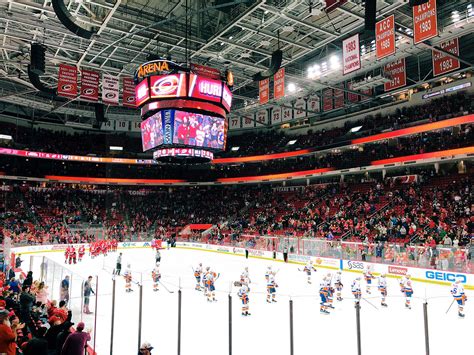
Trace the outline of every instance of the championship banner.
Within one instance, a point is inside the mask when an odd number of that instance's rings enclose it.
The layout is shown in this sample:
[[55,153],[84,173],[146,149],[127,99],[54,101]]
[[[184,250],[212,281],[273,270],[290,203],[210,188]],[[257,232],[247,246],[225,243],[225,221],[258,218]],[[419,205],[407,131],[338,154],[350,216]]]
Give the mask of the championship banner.
[[128,77],[124,77],[122,80],[122,104],[123,106],[135,108],[136,107],[135,102],[135,86],[133,78]]
[[436,0],[429,0],[427,3],[413,7],[413,22],[414,26],[413,30],[414,36],[414,45],[424,41],[434,37],[438,35],[437,20],[437,15]]
[[[347,95],[347,100],[350,102],[355,103],[359,101],[360,97],[359,95],[354,93],[348,92]],[[351,91],[354,91],[352,87],[353,85],[351,81],[348,81],[346,84],[346,88]]]
[[259,103],[262,104],[266,104],[269,100],[269,78],[262,80],[259,83]]
[[388,64],[384,66],[384,76],[391,81],[384,83],[384,91],[386,92],[406,86],[406,71],[405,58],[400,59]]
[[262,111],[258,111],[256,115],[256,126],[267,126],[268,124],[268,111],[266,110],[260,110]]
[[300,98],[296,100],[294,104],[294,117],[295,119],[302,118],[306,117],[307,112],[306,111],[306,101],[302,98]]
[[239,117],[229,117],[229,125],[228,123],[229,130],[233,130],[241,128],[241,118]]
[[77,94],[77,67],[64,64],[60,64],[59,69],[58,83],[57,92],[58,96],[70,98],[76,98]]
[[[340,109],[344,107],[344,91],[340,89],[335,89],[333,90],[334,98],[334,109]],[[339,87],[343,87],[343,84],[339,84],[341,85],[336,85]]]
[[271,122],[272,126],[274,124],[280,124],[282,121],[281,108],[277,106],[274,106],[272,109]]
[[[460,61],[445,54],[441,52],[436,50],[432,50],[433,76],[442,75],[452,71],[460,68]],[[459,38],[455,38],[441,43],[440,42],[439,47],[445,51],[457,56],[461,55],[460,54],[459,47]]]
[[83,69],[81,72],[81,85],[80,98],[83,100],[94,101],[98,101],[99,87],[99,78],[100,74],[97,72]]
[[253,115],[251,116],[246,116],[242,117],[242,128],[253,128],[255,123]]
[[119,101],[119,82],[118,78],[112,75],[107,74],[103,74],[102,83],[102,103],[107,104],[118,105]]
[[292,108],[288,107],[283,107],[282,110],[282,122],[287,122],[292,120]]
[[323,100],[323,111],[329,111],[333,109],[333,90],[331,89],[327,89],[323,90],[323,97],[322,102]]
[[314,112],[320,112],[320,100],[319,96],[315,95],[311,96],[310,96],[307,101],[307,107],[309,111],[313,111],[311,112],[308,113],[311,114]]
[[357,34],[348,38],[343,41],[343,75],[348,74],[361,68],[360,45],[359,34]]
[[376,56],[378,60],[382,59],[386,57],[395,53],[395,26],[394,15],[390,16],[376,23]]
[[285,95],[285,86],[284,88],[285,82],[285,70],[286,69],[282,68],[278,70],[278,71],[274,76],[274,99],[279,99],[284,97]]

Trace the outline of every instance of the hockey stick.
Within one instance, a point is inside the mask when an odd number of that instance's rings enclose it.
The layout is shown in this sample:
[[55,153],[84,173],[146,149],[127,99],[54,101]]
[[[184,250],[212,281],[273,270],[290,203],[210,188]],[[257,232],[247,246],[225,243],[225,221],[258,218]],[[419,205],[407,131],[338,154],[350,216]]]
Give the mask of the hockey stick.
[[175,292],[169,289],[160,281],[158,281],[161,286],[163,286],[164,289],[170,293],[174,293]]
[[447,314],[454,303],[455,299],[453,299],[449,307],[446,312],[446,314]]
[[375,306],[375,305],[364,298],[360,298],[369,304],[377,310],[379,310],[378,307]]

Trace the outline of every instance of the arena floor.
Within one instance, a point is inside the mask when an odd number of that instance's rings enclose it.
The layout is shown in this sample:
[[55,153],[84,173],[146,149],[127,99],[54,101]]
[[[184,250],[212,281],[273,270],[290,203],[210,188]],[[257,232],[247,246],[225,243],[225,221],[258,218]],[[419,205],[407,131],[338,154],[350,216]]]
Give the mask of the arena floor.
[[[149,341],[154,347],[153,354],[177,354],[178,284],[182,286],[182,355],[228,355],[228,295],[230,290],[232,295],[233,337],[233,355],[261,354],[284,355],[290,354],[289,300],[291,295],[294,305],[294,354],[301,355],[316,353],[357,354],[356,321],[355,309],[349,286],[357,274],[343,271],[343,302],[334,301],[335,308],[330,315],[320,314],[318,290],[322,276],[334,270],[322,269],[313,274],[313,284],[307,285],[305,274],[297,270],[303,266],[259,259],[246,260],[242,257],[211,252],[180,249],[163,250],[161,266],[162,282],[173,294],[162,288],[157,293],[152,290],[151,271],[154,265],[154,252],[150,249],[123,250],[123,265],[130,263],[136,280],[143,280],[142,342]],[[455,335],[456,350],[461,353],[468,353],[469,337],[474,326],[474,318],[468,300],[465,319],[458,319],[455,305],[445,314],[452,301],[448,287],[418,282],[414,282],[414,297],[411,310],[404,309],[404,301],[396,279],[388,279],[388,308],[381,309],[379,294],[374,286],[371,295],[366,294],[364,281],[361,314],[362,354],[367,355],[397,355],[402,352],[411,355],[425,354],[423,311],[423,298],[428,297],[430,344],[431,355],[441,355],[451,351]],[[92,260],[88,257],[80,264],[70,266],[71,270],[85,276],[98,275],[99,283],[96,336],[96,350],[99,355],[110,353],[112,282],[111,272],[114,267],[117,254],[113,253],[106,257],[102,256]],[[137,354],[139,297],[138,286],[134,285],[135,292],[125,293],[124,279],[120,276],[117,280],[114,343],[113,355]],[[218,302],[208,303],[202,293],[194,290],[195,282],[192,270],[200,261],[204,267],[209,266],[220,274],[216,284]],[[239,276],[245,266],[249,267],[251,281],[250,304],[251,317],[242,317],[241,312],[241,303],[237,295],[238,288],[230,286]],[[278,272],[276,276],[278,303],[266,304],[265,269],[270,265]],[[64,262],[62,254],[49,252],[46,256],[60,263]],[[93,316],[84,316],[87,329],[93,321]],[[467,290],[468,299],[472,300],[473,292]]]

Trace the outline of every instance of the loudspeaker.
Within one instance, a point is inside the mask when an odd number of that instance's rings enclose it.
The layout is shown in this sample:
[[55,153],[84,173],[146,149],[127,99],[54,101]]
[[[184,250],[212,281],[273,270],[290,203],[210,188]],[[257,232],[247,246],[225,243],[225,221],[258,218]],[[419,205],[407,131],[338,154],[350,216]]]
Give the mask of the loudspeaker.
[[105,118],[104,109],[104,105],[99,103],[96,103],[95,106],[95,113],[96,121],[100,123],[105,122],[107,122],[107,119]]
[[54,98],[56,95],[56,90],[45,86],[41,81],[38,75],[39,74],[34,73],[30,68],[30,65],[28,65],[28,76],[30,81],[34,87],[40,91],[53,96]]
[[42,45],[38,43],[32,43],[31,45],[30,66],[30,70],[34,73],[38,75],[43,75],[45,71],[45,54],[46,48]]
[[74,18],[69,12],[66,6],[62,0],[52,0],[52,5],[55,12],[58,18],[65,27],[78,36],[86,39],[90,39],[97,31],[96,30],[90,31],[83,28],[79,26],[74,22]]
[[428,2],[430,0],[409,0],[409,5],[412,7],[416,6],[421,5]]
[[283,57],[283,52],[279,49],[272,53],[272,55],[271,62],[268,70],[258,73],[253,76],[253,80],[256,81],[260,81],[264,79],[268,78],[272,76],[280,69]]
[[376,0],[366,0],[365,3],[365,31],[367,32],[371,32],[375,33],[376,15]]

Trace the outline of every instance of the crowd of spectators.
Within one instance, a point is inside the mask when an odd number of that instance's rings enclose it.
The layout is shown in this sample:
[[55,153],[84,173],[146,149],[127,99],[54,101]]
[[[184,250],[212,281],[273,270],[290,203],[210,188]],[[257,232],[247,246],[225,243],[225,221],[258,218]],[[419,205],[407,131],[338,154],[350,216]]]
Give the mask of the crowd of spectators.
[[67,302],[62,299],[58,304],[56,300],[50,300],[47,286],[42,282],[33,279],[33,274],[30,270],[25,278],[22,273],[15,273],[11,268],[8,274],[0,273],[0,287],[2,291],[0,298],[0,354],[15,355],[21,354],[30,355],[83,355],[88,342],[91,338],[88,331],[84,331],[85,326],[83,322],[79,322],[74,330],[72,319],[72,311],[68,309]]
[[[399,129],[411,125],[442,120],[467,114],[472,112],[471,104],[472,96],[463,92],[430,101],[426,104],[395,109],[393,113],[385,116],[377,115],[368,115],[363,119],[355,121],[349,121],[340,126],[330,129],[315,130],[311,129],[305,134],[294,135],[270,129],[262,131],[250,132],[234,135],[229,135],[225,152],[217,154],[223,157],[227,157],[274,153],[305,148],[330,146],[336,143],[350,142],[353,138],[375,134],[387,129]],[[4,122],[0,126],[0,131],[7,132],[13,136],[13,141],[9,143],[13,148],[55,153],[83,155],[94,154],[102,156],[111,155],[110,146],[121,146],[125,149],[119,155],[125,157],[134,157],[143,152],[139,133],[129,134],[110,132],[97,132],[93,133],[57,131],[29,128]],[[351,133],[350,129],[357,126],[363,126],[357,133]],[[296,139],[296,143],[289,146],[288,142]],[[230,149],[235,146],[240,147],[236,152]]]
[[311,155],[292,158],[271,160],[258,163],[235,164],[229,165],[216,164],[204,165],[150,165],[98,164],[70,162],[63,162],[51,160],[15,158],[8,156],[0,156],[0,166],[4,173],[10,175],[30,176],[59,175],[123,178],[185,178],[191,181],[210,181],[221,178],[270,174],[325,168],[343,169],[370,165],[373,161],[404,156],[466,147],[470,147],[474,141],[474,132],[473,125],[467,124],[457,129],[453,128],[367,144],[336,149],[327,150]]
[[[0,200],[1,233],[12,238],[14,243],[66,243],[89,242],[97,238],[115,238],[120,241],[150,237],[167,238],[191,224],[207,224],[219,226],[206,237],[219,242],[234,239],[243,234],[254,235],[284,235],[331,240],[343,239],[357,241],[396,241],[400,243],[410,242],[461,245],[467,244],[474,231],[472,179],[469,174],[444,177],[421,172],[417,177],[417,181],[408,184],[396,183],[390,178],[378,181],[320,184],[297,188],[293,191],[280,191],[271,185],[259,186],[239,186],[130,189],[117,187],[83,189],[80,185],[74,187],[60,184],[50,184],[42,187],[21,185],[2,192],[4,198]],[[93,229],[102,231],[100,235],[89,233]],[[194,238],[202,238],[194,231]]]

